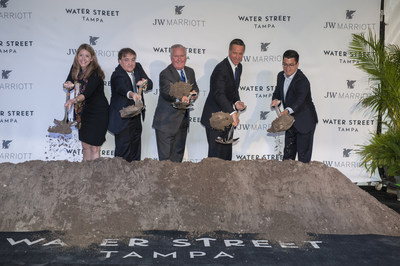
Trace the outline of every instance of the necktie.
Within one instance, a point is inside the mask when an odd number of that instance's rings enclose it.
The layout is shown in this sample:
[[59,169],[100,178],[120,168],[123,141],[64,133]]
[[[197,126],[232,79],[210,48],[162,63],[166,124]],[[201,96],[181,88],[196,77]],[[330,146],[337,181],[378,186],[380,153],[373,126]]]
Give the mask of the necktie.
[[238,67],[235,67],[235,84],[237,84],[238,78]]
[[133,87],[133,92],[137,93],[137,88],[135,80],[134,73],[132,72],[131,71],[130,75]]
[[186,81],[185,75],[182,69],[180,72],[181,79],[183,82],[187,82]]

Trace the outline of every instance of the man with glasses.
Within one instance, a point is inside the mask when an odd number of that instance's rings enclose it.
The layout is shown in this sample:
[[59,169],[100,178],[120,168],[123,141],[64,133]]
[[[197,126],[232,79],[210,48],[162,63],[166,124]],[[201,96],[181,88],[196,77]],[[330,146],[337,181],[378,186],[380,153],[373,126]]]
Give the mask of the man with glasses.
[[318,121],[317,115],[314,104],[312,100],[311,93],[310,84],[307,78],[299,68],[299,54],[293,50],[286,50],[283,55],[283,70],[277,75],[277,85],[272,97],[271,107],[275,106],[277,107],[282,103],[285,109],[279,115],[288,114],[293,116],[295,120],[293,124],[285,133],[284,160],[290,159],[294,161],[297,155],[299,161],[306,163],[310,162],[312,154],[314,132]]

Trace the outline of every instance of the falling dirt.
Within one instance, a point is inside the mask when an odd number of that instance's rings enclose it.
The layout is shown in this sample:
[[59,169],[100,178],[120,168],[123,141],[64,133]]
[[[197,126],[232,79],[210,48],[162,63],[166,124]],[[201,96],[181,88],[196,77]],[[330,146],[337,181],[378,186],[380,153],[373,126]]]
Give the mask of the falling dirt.
[[362,190],[336,169],[317,162],[306,164],[295,161],[256,160],[250,161],[226,161],[214,158],[205,159],[198,163],[177,163],[147,159],[129,163],[119,158],[101,158],[93,161],[83,162],[55,161],[29,161],[17,164],[5,163],[0,164],[0,231],[36,231],[45,230],[65,232],[71,245],[88,245],[109,237],[128,236],[146,230],[177,230],[198,233],[214,232],[219,230],[235,233],[256,233],[271,240],[306,240],[310,234],[372,234],[400,236],[400,215],[382,204]]

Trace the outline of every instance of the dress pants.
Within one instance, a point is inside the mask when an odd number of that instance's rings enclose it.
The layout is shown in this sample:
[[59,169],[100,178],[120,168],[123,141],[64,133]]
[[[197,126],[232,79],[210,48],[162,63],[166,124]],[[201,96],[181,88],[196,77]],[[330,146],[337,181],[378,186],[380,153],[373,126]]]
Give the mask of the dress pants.
[[175,162],[182,162],[184,154],[185,148],[188,129],[189,124],[188,119],[183,119],[183,120],[176,134],[173,135],[169,133],[164,132],[160,130],[155,129],[156,135],[156,140],[157,144],[158,156],[160,161],[165,160],[169,160]]
[[299,161],[306,163],[310,162],[312,154],[313,142],[313,138],[315,130],[315,126],[311,131],[307,133],[303,134],[297,131],[293,126],[285,132],[285,143],[283,160],[292,159],[290,160],[295,160],[297,154]]
[[218,143],[214,140],[216,140],[218,136],[224,139],[227,138],[229,130],[229,128],[228,128],[223,131],[213,130],[215,129],[211,128],[206,127],[206,132],[208,144],[208,157],[214,157],[219,158],[225,160],[232,160],[232,144],[224,144]]
[[128,162],[134,161],[139,161],[141,158],[141,138],[142,128],[141,119],[141,115],[136,115],[138,116],[133,117],[126,128],[120,133],[115,135],[115,156],[124,158]]

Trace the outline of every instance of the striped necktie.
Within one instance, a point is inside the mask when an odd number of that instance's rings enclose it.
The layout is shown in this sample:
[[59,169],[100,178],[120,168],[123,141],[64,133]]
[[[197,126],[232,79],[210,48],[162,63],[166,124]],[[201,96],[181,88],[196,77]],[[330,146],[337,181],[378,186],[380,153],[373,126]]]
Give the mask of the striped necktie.
[[182,81],[185,82],[186,82],[186,78],[183,70],[180,70],[180,76]]

